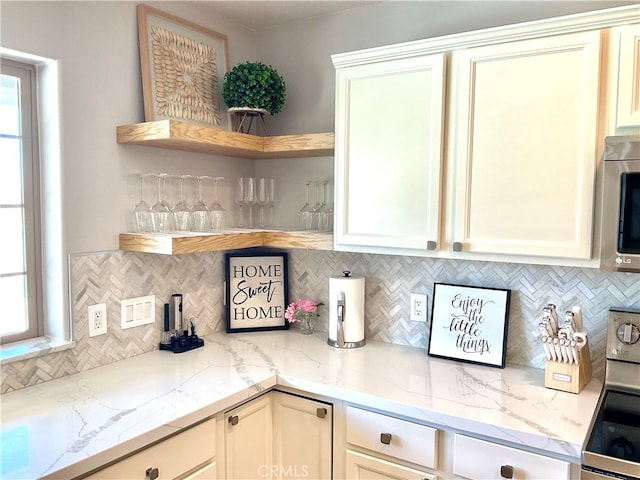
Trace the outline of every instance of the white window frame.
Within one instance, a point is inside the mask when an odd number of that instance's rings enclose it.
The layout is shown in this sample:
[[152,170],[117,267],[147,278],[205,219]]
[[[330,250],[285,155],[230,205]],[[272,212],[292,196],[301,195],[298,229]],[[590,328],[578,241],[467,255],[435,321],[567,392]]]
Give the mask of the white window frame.
[[43,335],[29,339],[0,344],[0,366],[73,348],[75,344],[69,311],[70,300],[69,281],[69,260],[63,245],[62,206],[62,169],[60,89],[60,69],[57,60],[15,50],[0,46],[0,57],[34,65],[37,73],[37,79],[38,145],[40,168],[40,244],[42,299],[39,306],[42,310]]
[[26,273],[28,325],[27,329],[23,332],[1,336],[0,343],[4,344],[36,337],[42,336],[44,332],[42,292],[41,232],[40,211],[40,170],[38,136],[37,94],[38,88],[36,67],[32,64],[2,58],[0,71],[4,74],[19,78],[21,129],[20,135],[22,158],[23,203],[20,208],[23,208],[25,249],[25,272],[15,272],[15,274]]

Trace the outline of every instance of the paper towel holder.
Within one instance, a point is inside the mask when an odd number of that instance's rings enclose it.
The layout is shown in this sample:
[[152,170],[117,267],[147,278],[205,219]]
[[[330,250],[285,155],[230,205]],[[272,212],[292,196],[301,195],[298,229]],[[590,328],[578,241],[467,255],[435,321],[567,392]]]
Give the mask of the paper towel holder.
[[[328,345],[338,348],[344,349],[357,348],[365,345],[364,332],[364,318],[360,318],[353,316],[353,312],[349,312],[346,307],[345,292],[341,289],[331,292],[332,288],[330,282],[330,315],[335,317],[335,321],[330,320],[329,337],[327,340]],[[345,324],[354,321],[360,323],[359,328],[362,332],[360,336],[355,339],[349,340],[345,340]],[[351,271],[343,271],[343,276],[337,278],[350,279]]]

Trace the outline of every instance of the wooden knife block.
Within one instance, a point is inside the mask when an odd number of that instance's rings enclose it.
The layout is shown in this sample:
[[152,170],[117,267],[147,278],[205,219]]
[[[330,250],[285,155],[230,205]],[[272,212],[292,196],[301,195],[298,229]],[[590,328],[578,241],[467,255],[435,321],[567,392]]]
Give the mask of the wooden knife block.
[[592,364],[589,349],[589,343],[579,351],[579,361],[578,365],[564,363],[553,361],[546,361],[545,368],[545,387],[557,390],[566,391],[572,393],[579,393],[590,380],[592,375]]

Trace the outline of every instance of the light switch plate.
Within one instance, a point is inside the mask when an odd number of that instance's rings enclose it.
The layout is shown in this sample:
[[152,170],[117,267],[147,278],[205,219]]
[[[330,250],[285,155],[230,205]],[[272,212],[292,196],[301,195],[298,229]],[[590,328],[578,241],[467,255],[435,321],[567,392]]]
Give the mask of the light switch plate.
[[147,296],[121,300],[121,329],[126,329],[156,322],[155,321],[155,295],[151,295]]

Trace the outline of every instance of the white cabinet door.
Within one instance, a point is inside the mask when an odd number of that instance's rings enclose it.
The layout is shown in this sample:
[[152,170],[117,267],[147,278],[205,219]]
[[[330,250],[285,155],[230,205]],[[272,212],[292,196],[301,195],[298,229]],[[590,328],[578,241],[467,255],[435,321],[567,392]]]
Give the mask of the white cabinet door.
[[272,478],[287,479],[301,478],[324,479],[332,479],[332,405],[280,392],[272,393],[274,429],[274,452],[275,464],[278,468],[277,474]]
[[616,126],[619,128],[626,127],[640,127],[640,24],[624,26],[619,30],[617,39],[619,46],[617,116]]
[[277,478],[282,479],[305,478],[332,478],[332,436],[333,420],[332,405],[282,392],[273,391],[246,403],[225,414],[225,460],[225,478],[232,479]]
[[346,464],[347,478],[353,480],[434,480],[438,479],[434,475],[391,462],[353,451],[347,450],[346,457]]
[[270,396],[267,394],[249,402],[225,414],[225,466],[226,472],[225,479],[241,479],[264,478],[266,473],[268,479],[273,463],[272,418]]
[[439,238],[439,223],[442,155],[444,80],[444,54],[438,54],[336,68],[336,142],[335,175],[336,179],[335,242],[337,250],[353,250],[352,246],[389,247],[417,249],[422,250],[435,249]]
[[[207,471],[213,464],[213,474],[208,476],[185,478],[196,478],[211,479],[215,478],[215,420],[208,420],[141,451],[87,477],[92,480],[133,479],[156,478],[160,480],[169,479],[184,478],[186,473],[200,467],[198,471]],[[192,472],[193,476],[199,472]]]
[[455,251],[584,259],[591,258],[596,160],[599,80],[600,32],[595,31],[507,43],[455,51],[452,60],[452,77],[455,82],[452,94],[452,121],[449,131],[448,176],[447,217],[449,221],[446,247]]

